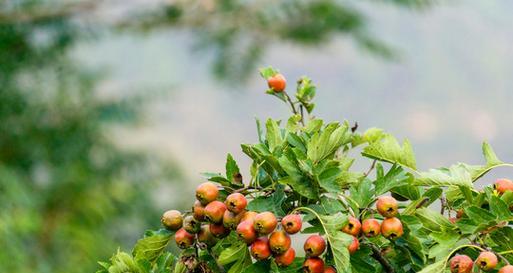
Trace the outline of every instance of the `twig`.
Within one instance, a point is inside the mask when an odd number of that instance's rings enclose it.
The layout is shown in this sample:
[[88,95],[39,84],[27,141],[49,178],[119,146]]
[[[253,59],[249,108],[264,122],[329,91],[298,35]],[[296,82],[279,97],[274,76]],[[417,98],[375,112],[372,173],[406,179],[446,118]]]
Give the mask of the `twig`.
[[378,247],[371,243],[370,244],[369,242],[368,247],[369,245],[372,251],[372,255],[371,256],[379,262],[387,273],[393,273],[395,272],[393,268],[386,258],[382,256],[380,251]]
[[441,203],[441,207],[440,212],[441,215],[444,215],[445,211],[446,204],[446,200],[444,196],[443,195],[440,199]]
[[293,114],[298,115],[298,113],[294,105],[294,104],[291,99],[289,95],[285,92],[283,92],[283,93],[286,98],[286,99],[290,105],[293,112]]
[[365,176],[366,178],[375,167],[375,163],[376,165],[377,160],[374,160],[371,165],[369,169],[364,175],[364,178]]
[[303,126],[305,126],[304,119],[304,109],[303,105],[300,105],[300,111],[301,119],[300,121]]

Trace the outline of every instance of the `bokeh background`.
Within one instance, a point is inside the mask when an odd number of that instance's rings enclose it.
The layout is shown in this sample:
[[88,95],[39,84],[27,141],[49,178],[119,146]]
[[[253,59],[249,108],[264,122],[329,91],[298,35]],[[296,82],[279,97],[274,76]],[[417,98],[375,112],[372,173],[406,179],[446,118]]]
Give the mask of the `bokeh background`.
[[[71,273],[94,272],[97,260],[106,260],[119,247],[127,250],[146,228],[158,228],[160,211],[171,208],[187,208],[191,203],[193,188],[203,180],[200,173],[204,171],[222,171],[226,154],[231,152],[247,174],[247,161],[238,144],[256,141],[255,117],[286,118],[288,108],[264,93],[266,86],[257,73],[258,67],[271,65],[279,69],[291,82],[302,75],[309,75],[318,86],[316,115],[328,119],[358,121],[360,128],[381,127],[413,143],[420,170],[459,162],[482,163],[480,145],[487,139],[504,161],[513,162],[511,104],[513,100],[513,2],[507,1],[473,0],[459,1],[385,0],[351,1],[335,0],[265,1],[219,0],[183,1],[136,0],[70,1],[46,0],[9,0],[0,2],[0,247],[0,272],[64,272]],[[505,170],[497,170],[490,177],[513,176]]]

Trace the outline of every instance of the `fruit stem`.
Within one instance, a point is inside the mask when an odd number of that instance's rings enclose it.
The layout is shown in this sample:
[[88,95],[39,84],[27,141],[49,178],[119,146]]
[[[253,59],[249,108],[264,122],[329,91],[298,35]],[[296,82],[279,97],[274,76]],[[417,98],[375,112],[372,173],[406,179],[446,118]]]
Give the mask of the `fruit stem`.
[[[291,108],[294,115],[298,115],[298,112],[295,107],[294,104],[291,99],[289,95],[284,91],[283,93],[285,97]],[[301,120],[302,125],[304,126],[304,122]]]

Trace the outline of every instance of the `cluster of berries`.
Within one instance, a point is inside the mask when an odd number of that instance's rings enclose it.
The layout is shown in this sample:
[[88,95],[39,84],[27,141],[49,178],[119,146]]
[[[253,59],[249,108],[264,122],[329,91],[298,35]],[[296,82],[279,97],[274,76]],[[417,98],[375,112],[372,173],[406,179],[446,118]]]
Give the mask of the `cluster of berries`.
[[[450,267],[451,273],[471,273],[473,269],[474,265],[483,271],[487,272],[494,270],[497,266],[498,262],[498,258],[493,252],[487,251],[483,251],[474,262],[469,256],[465,255],[457,255],[453,257],[450,262]],[[506,265],[499,270],[498,273],[513,273],[513,265]]]

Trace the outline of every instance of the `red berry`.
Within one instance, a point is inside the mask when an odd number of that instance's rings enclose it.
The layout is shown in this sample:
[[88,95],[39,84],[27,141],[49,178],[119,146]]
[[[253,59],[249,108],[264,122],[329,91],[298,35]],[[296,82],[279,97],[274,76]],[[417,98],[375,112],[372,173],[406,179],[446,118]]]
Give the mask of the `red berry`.
[[288,250],[283,253],[279,255],[275,256],[275,261],[278,266],[284,267],[288,266],[293,263],[295,258],[295,253],[296,255],[294,248],[290,247]]
[[268,79],[268,86],[276,92],[282,92],[285,90],[286,86],[286,81],[285,77],[281,74],[278,73]]
[[264,260],[270,257],[271,255],[271,251],[268,243],[268,239],[265,237],[260,237],[254,242],[252,244],[250,248],[251,255],[257,260]]
[[282,219],[281,223],[284,230],[289,234],[294,234],[300,231],[302,227],[302,223],[301,216],[297,214],[289,214]]
[[232,193],[226,198],[225,203],[228,210],[236,214],[243,212],[247,205],[247,200],[243,194],[239,193]]
[[218,188],[217,187],[214,183],[208,182],[206,182],[199,185],[196,190],[196,196],[197,200],[201,202],[201,204],[205,206],[206,205],[211,202],[217,199],[219,192]]
[[357,218],[350,216],[348,220],[348,224],[347,224],[343,227],[342,231],[346,233],[354,236],[358,236],[360,234],[361,228],[361,224],[359,220]]
[[312,258],[307,258],[303,264],[303,272],[308,273],[323,273],[324,271],[324,261],[321,259],[317,257],[310,257]]
[[323,237],[322,237],[318,235],[312,235],[307,238],[307,239],[304,244],[304,248],[306,256],[309,257],[317,257],[319,256],[325,251],[326,247],[326,243]]

